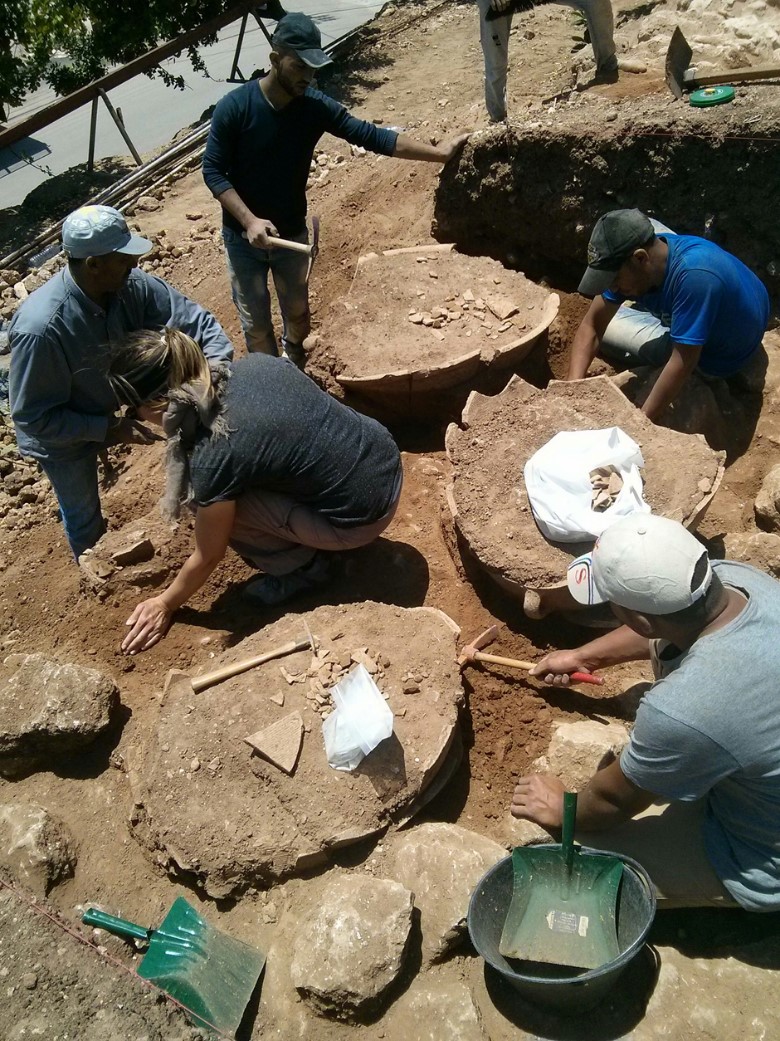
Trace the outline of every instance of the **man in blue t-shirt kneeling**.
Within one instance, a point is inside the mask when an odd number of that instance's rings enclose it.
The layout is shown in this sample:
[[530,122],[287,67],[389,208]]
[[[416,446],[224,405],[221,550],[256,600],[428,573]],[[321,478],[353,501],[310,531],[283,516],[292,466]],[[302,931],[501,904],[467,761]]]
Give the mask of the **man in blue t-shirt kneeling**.
[[280,19],[272,38],[271,71],[261,79],[253,79],[227,94],[215,107],[203,161],[204,182],[223,208],[223,236],[233,293],[249,351],[277,355],[267,282],[269,273],[273,276],[283,323],[282,354],[302,367],[305,361],[303,341],[310,329],[306,254],[271,245],[269,236],[305,243],[309,240],[306,224],[306,185],[316,144],[325,132],[382,155],[443,164],[455,155],[466,140],[466,134],[432,145],[355,117],[334,100],[311,87],[315,72],[332,61],[321,48],[320,31],[306,14],[291,12]]
[[595,298],[574,336],[567,379],[583,379],[599,349],[632,365],[649,365],[663,367],[644,404],[643,411],[654,422],[674,399],[689,375],[696,368],[707,377],[730,377],[742,369],[759,348],[769,319],[769,297],[763,284],[740,260],[713,243],[696,236],[678,235],[634,209],[612,211],[599,218],[588,245],[588,267],[578,291]]

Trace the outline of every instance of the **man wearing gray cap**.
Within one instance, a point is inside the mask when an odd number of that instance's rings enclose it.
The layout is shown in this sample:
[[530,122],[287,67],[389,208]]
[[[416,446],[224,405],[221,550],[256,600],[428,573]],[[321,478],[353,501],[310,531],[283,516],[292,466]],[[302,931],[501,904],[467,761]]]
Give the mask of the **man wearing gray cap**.
[[[591,551],[568,566],[568,585],[574,599],[586,604],[608,602],[621,627],[574,650],[549,653],[531,672],[547,682],[566,685],[573,671],[591,671],[622,662],[650,660],[656,680],[640,704],[631,736],[619,758],[596,772],[578,796],[578,835],[585,844],[633,856],[647,869],[667,906],[738,906],[755,911],[780,910],[780,714],[775,700],[780,669],[780,583],[748,565],[731,561],[710,561],[704,547],[679,522],[643,513],[621,519],[606,530]],[[521,777],[514,791],[512,814],[550,828],[561,827],[563,784],[550,774]]]
[[268,275],[272,274],[283,322],[282,353],[301,367],[305,362],[303,342],[310,329],[306,255],[281,248],[272,248],[269,236],[303,243],[308,241],[306,187],[315,147],[325,132],[382,155],[443,164],[456,154],[468,135],[462,135],[434,146],[352,116],[344,107],[311,86],[316,71],[332,61],[322,49],[320,31],[307,15],[293,11],[280,19],[272,38],[271,71],[261,79],[249,81],[223,97],[214,110],[203,165],[204,182],[223,208],[223,235],[232,290],[249,351],[278,354],[271,316]]
[[171,326],[183,330],[196,340],[207,357],[218,361],[232,358],[232,345],[213,315],[162,280],[137,268],[139,258],[154,248],[151,241],[131,233],[123,216],[110,206],[86,206],[68,215],[62,227],[63,245],[69,264],[29,296],[14,315],[9,332],[11,355],[9,382],[11,413],[21,454],[37,459],[56,492],[69,545],[76,558],[97,541],[106,528],[98,498],[97,453],[108,444],[140,437],[131,420],[114,418],[118,404],[107,377],[111,347],[121,342],[128,333]]
[[607,212],[595,225],[588,248],[588,267],[578,291],[594,299],[573,340],[567,379],[582,379],[599,349],[631,366],[651,365],[662,369],[643,406],[644,413],[655,422],[675,397],[691,372],[697,368],[704,376],[729,378],[744,368],[759,348],[769,319],[769,298],[765,286],[741,261],[712,242],[696,236],[677,235],[634,208]]

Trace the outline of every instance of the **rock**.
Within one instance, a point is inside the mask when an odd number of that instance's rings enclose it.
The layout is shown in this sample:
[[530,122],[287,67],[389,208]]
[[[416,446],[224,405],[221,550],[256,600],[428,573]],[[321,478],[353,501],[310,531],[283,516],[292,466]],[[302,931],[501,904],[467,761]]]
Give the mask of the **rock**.
[[150,212],[158,210],[161,208],[161,201],[149,195],[139,197],[135,204],[135,207],[143,211]]
[[111,553],[111,559],[117,564],[123,567],[146,562],[153,558],[155,550],[154,545],[150,539],[140,534],[138,538],[130,541],[124,546],[118,548]]
[[552,835],[543,828],[531,821],[517,818],[507,815],[503,834],[508,844],[513,847],[534,845],[558,841]]
[[94,669],[52,661],[39,654],[23,655],[15,672],[0,688],[0,775],[11,776],[32,769],[44,760],[50,765],[88,746],[109,727],[119,703],[117,687],[111,679]]
[[421,975],[395,1004],[382,1024],[387,1041],[441,1041],[446,1038],[455,1041],[485,1041],[487,1036],[483,1028],[480,1015],[468,987],[458,980],[432,979]]
[[547,755],[550,771],[570,786],[578,790],[585,785],[594,772],[617,756],[628,740],[628,733],[625,727],[618,723],[602,724],[591,719],[574,723],[565,723],[558,725],[551,740]]
[[780,579],[780,534],[767,532],[728,533],[724,539],[724,545],[725,555],[727,559],[748,563]]
[[317,910],[302,921],[297,931],[291,968],[292,983],[307,1002],[319,1013],[346,1019],[377,1010],[403,967],[411,929],[413,894],[397,882],[352,874],[336,878],[324,887],[319,897]]
[[519,312],[519,307],[506,297],[500,295],[489,295],[485,297],[485,302],[492,313],[502,322]]
[[264,729],[248,736],[245,740],[257,753],[288,774],[293,774],[303,741],[303,721],[299,712],[292,712]]
[[764,480],[755,501],[755,512],[757,525],[766,531],[775,532],[780,531],[780,464],[777,464],[769,471]]
[[414,893],[416,907],[420,909],[423,938],[423,959],[430,963],[444,959],[461,944],[466,935],[466,919],[470,895],[478,880],[496,863],[506,855],[506,849],[498,843],[453,824],[429,823],[406,831],[393,838],[386,870],[392,877]]
[[57,884],[73,876],[77,860],[72,838],[65,827],[51,817],[46,809],[40,806],[17,802],[0,805],[0,868],[10,874],[19,884],[39,897],[43,897]]

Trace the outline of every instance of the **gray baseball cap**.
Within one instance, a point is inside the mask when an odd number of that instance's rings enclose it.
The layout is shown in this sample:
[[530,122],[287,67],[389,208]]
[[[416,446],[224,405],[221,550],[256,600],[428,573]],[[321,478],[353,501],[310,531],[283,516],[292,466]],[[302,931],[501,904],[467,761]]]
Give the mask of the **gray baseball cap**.
[[153,247],[153,242],[130,232],[124,217],[115,208],[99,205],[89,205],[72,212],[64,221],[62,229],[62,245],[70,257],[77,259],[119,253],[134,256],[141,256],[151,251]]
[[272,46],[279,46],[295,52],[298,57],[311,68],[318,69],[332,63],[332,59],[323,51],[320,31],[310,17],[300,12],[289,12],[280,19],[272,38]]
[[592,232],[588,247],[588,267],[579,285],[579,292],[588,296],[596,296],[610,288],[619,269],[635,250],[647,244],[655,234],[653,226],[648,217],[635,208],[610,211],[598,220]]

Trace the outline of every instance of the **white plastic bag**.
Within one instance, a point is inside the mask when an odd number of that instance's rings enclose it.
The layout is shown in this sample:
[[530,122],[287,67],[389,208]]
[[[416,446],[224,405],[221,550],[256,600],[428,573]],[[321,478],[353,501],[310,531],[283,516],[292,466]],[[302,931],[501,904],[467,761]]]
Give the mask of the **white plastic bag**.
[[391,736],[393,732],[393,715],[375,682],[362,664],[357,664],[345,678],[331,688],[335,709],[323,722],[323,734],[328,762],[335,769],[351,771],[383,740]]
[[[618,427],[596,430],[564,431],[557,434],[533,455],[524,466],[524,477],[528,496],[535,519],[543,534],[551,540],[562,542],[582,542],[597,537],[618,519],[636,513],[651,513],[650,507],[643,498],[643,487],[639,467],[645,466],[639,445]],[[623,485],[614,503],[602,512],[592,510],[591,470],[608,465],[615,466],[623,479]]]

